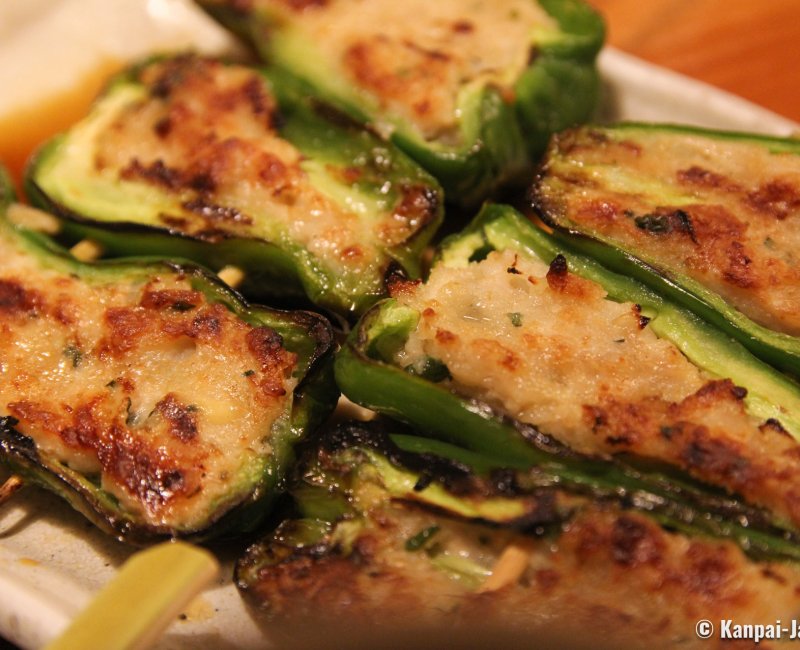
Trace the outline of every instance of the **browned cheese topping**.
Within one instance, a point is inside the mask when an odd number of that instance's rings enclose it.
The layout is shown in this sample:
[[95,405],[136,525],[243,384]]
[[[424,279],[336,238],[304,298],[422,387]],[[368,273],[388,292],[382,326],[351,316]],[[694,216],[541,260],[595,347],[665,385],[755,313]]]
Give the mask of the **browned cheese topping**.
[[[373,510],[355,539],[335,540],[331,554],[296,554],[291,560],[264,567],[251,593],[275,618],[306,619],[331,626],[345,618],[350,626],[368,622],[370,629],[398,628],[399,633],[432,634],[446,645],[456,637],[470,647],[484,647],[488,640],[516,640],[514,647],[530,647],[530,638],[561,640],[555,647],[660,647],[715,647],[711,641],[698,641],[693,632],[698,618],[772,621],[793,616],[800,604],[800,572],[790,565],[752,563],[733,543],[690,538],[666,532],[644,516],[593,506],[579,512],[558,537],[532,538],[511,531],[467,524],[394,504]],[[528,557],[518,578],[495,591],[480,594],[479,587],[496,569],[503,553],[511,544]],[[408,552],[404,541],[433,526],[438,528],[426,551]],[[439,636],[446,624],[446,639]]]
[[[255,70],[192,57],[185,57],[145,66],[139,76],[148,91],[127,98],[108,121],[97,127],[94,174],[139,184],[139,190],[131,189],[131,200],[136,201],[139,192],[144,200],[151,200],[165,190],[173,200],[164,202],[163,211],[152,215],[153,225],[185,233],[213,243],[230,236],[296,242],[335,271],[376,272],[385,262],[379,249],[404,242],[431,210],[430,204],[419,205],[419,187],[401,188],[402,195],[395,210],[386,210],[385,219],[363,219],[370,212],[355,192],[347,199],[336,198],[319,189],[321,184],[313,180],[300,151],[277,133],[278,116],[276,103],[266,80]],[[354,177],[343,181],[354,183],[360,170],[353,168]]]
[[555,21],[532,0],[410,0],[403,2],[388,0],[328,0],[312,2],[297,2],[293,0],[256,0],[256,4],[284,16],[321,54],[323,60],[376,102],[381,110],[414,126],[426,139],[458,138],[455,128],[460,116],[458,103],[460,90],[471,86],[496,85],[508,93],[527,65],[538,31],[555,30]]
[[421,365],[428,356],[443,361],[452,376],[451,387],[461,394],[485,402],[500,413],[532,425],[581,452],[605,454],[631,453],[642,457],[660,459],[767,508],[798,525],[800,519],[800,449],[777,421],[760,422],[746,413],[743,402],[746,392],[728,380],[708,377],[689,362],[671,342],[657,338],[635,304],[607,301],[603,288],[568,271],[568,261],[559,256],[549,266],[507,251],[491,253],[486,259],[463,268],[435,267],[427,284],[407,284],[394,291],[397,300],[420,313],[420,322],[396,360],[400,366]]
[[639,256],[678,275],[687,275],[709,287],[754,321],[776,330],[800,336],[800,266],[797,252],[800,247],[800,155],[769,153],[765,147],[728,140],[717,140],[692,135],[664,134],[636,130],[629,140],[623,131],[611,135],[590,131],[585,135],[567,133],[557,140],[556,158],[548,165],[540,194],[545,204],[566,219],[605,239],[614,240]]
[[34,258],[0,242],[0,412],[19,419],[18,430],[34,439],[40,451],[51,455],[77,471],[99,479],[101,486],[119,500],[123,508],[144,518],[148,524],[180,528],[229,499],[234,499],[242,473],[259,470],[259,458],[269,454],[272,422],[284,411],[296,381],[291,377],[296,355],[286,351],[274,329],[246,325],[221,304],[212,304],[181,275],[166,271],[159,277],[130,274],[116,279],[79,280],[76,276],[39,266]]

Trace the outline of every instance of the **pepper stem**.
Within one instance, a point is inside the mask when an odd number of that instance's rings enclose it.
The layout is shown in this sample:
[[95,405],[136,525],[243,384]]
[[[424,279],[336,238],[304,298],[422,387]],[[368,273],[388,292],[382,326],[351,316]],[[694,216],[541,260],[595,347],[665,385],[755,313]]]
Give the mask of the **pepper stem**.
[[23,479],[17,475],[11,475],[0,487],[0,506],[6,503],[24,484]]

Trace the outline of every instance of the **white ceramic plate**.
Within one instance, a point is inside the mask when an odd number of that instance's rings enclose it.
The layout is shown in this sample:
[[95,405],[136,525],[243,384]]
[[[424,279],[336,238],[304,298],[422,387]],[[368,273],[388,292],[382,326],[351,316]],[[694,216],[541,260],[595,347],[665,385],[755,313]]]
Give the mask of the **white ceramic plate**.
[[[100,587],[113,578],[119,566],[132,553],[131,549],[104,536],[52,495],[24,490],[0,515],[0,633],[24,648],[38,648],[57,635]],[[608,47],[600,56],[600,66],[605,82],[605,97],[601,115],[603,120],[636,120],[684,123],[710,127],[786,135],[798,131],[800,125],[738,98],[697,82],[645,63]],[[218,584],[198,598],[168,630],[156,647],[226,650],[269,646],[268,640],[248,615],[231,580],[233,560],[243,549],[244,543],[215,547],[223,562],[223,573]]]

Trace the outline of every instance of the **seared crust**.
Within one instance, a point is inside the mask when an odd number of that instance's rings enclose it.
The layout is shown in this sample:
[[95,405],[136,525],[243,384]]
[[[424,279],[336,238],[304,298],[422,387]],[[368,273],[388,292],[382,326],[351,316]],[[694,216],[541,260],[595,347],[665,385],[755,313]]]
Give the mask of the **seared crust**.
[[[646,647],[708,647],[709,642],[695,637],[695,623],[700,619],[732,619],[740,623],[791,620],[800,605],[800,574],[794,567],[750,562],[733,544],[688,538],[664,531],[645,517],[596,505],[585,510],[569,522],[556,540],[531,538],[415,512],[397,504],[374,510],[348,551],[341,546],[316,547],[287,554],[279,545],[253,547],[239,566],[239,576],[249,598],[268,613],[270,630],[313,619],[320,638],[334,630],[368,630],[348,637],[352,646],[392,647],[387,638],[419,638],[423,647],[436,647],[445,628],[451,644],[455,638],[459,647],[480,647],[491,639],[517,647],[529,647],[533,639],[550,638],[557,646]],[[528,564],[518,579],[496,591],[480,593],[474,583],[439,568],[425,552],[409,552],[403,545],[411,532],[436,524],[440,529],[436,536],[447,548],[491,569],[501,550],[512,543],[529,553]]]
[[[335,266],[363,269],[375,261],[377,245],[393,246],[403,242],[436,215],[436,200],[423,203],[415,200],[422,188],[410,185],[402,189],[396,215],[387,215],[387,222],[370,232],[353,212],[316,188],[302,167],[303,155],[291,144],[279,136],[277,126],[280,121],[277,105],[266,80],[257,71],[193,57],[182,57],[144,66],[137,78],[148,89],[149,97],[129,104],[100,134],[95,162],[96,171],[117,173],[122,180],[151,184],[182,198],[179,214],[161,213],[161,226],[211,242],[232,236],[263,236],[276,239],[279,227],[287,230],[309,248]],[[268,209],[274,224],[265,223],[260,216]]]
[[420,313],[420,322],[395,360],[400,367],[419,367],[432,357],[445,365],[452,379],[444,382],[461,394],[488,404],[501,414],[532,425],[580,452],[610,456],[621,454],[662,461],[771,511],[784,520],[800,526],[800,459],[797,444],[774,419],[765,423],[749,415],[744,408],[745,391],[728,380],[711,378],[687,360],[673,344],[654,335],[637,305],[608,301],[601,287],[568,271],[568,259],[558,256],[549,266],[507,251],[490,254],[486,259],[463,268],[435,267],[427,283],[392,291],[398,301]]
[[646,129],[612,129],[584,128],[562,134],[554,140],[535,190],[536,201],[550,220],[617,244],[672,276],[686,275],[710,288],[754,321],[772,329],[795,335],[800,334],[800,267],[796,260],[800,215],[800,155],[770,152],[770,145],[742,142],[733,139]]
[[472,86],[492,85],[500,88],[509,100],[513,100],[513,86],[527,65],[535,44],[536,32],[556,31],[556,22],[534,2],[527,0],[480,0],[470,3],[468,18],[462,2],[449,0],[434,3],[418,0],[398,4],[389,0],[331,0],[319,1],[253,0],[244,11],[264,11],[302,35],[309,45],[318,49],[322,60],[375,103],[383,114],[391,116],[390,121],[406,123],[428,139],[458,144],[459,92]]
[[[52,210],[86,226],[158,236],[179,235],[189,252],[216,269],[225,262],[242,265],[252,290],[283,295],[305,291],[311,299],[337,311],[358,311],[383,293],[385,272],[396,262],[412,273],[416,270],[418,250],[431,235],[442,215],[442,199],[437,182],[392,146],[304,95],[283,78],[272,84],[260,70],[188,55],[147,61],[115,79],[97,101],[91,113],[43,152],[31,174],[35,196]],[[292,272],[289,286],[276,289],[260,286],[258,278],[284,271],[288,265]],[[245,251],[241,260],[231,258],[238,244]],[[212,245],[235,239],[217,250]]]
[[220,303],[214,303],[192,286],[190,277],[165,267],[160,275],[149,275],[130,269],[80,278],[65,268],[49,267],[4,238],[0,239],[0,413],[17,418],[16,430],[34,439],[41,452],[50,454],[77,471],[97,478],[102,487],[120,501],[121,507],[151,526],[180,531],[208,522],[248,496],[248,483],[269,454],[272,424],[285,409],[296,381],[292,376],[297,360],[272,329],[247,324]]

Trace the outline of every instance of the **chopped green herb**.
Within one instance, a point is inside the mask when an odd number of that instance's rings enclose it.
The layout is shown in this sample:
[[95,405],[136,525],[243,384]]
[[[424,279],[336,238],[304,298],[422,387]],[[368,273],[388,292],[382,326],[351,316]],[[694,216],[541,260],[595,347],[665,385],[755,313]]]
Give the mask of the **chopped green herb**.
[[64,349],[63,353],[65,357],[69,358],[72,362],[73,368],[77,368],[79,365],[83,356],[82,351],[76,346],[72,344],[68,344]]
[[134,410],[132,410],[132,402],[131,398],[127,398],[126,413],[127,411],[126,422],[126,426],[130,427],[135,426],[139,418],[138,413]]
[[243,374],[244,377],[249,377],[254,375],[255,374],[255,370],[251,369],[247,369]]
[[434,535],[439,532],[440,528],[439,526],[434,525],[424,529],[407,540],[405,544],[405,550],[411,552],[417,551],[423,549]]
[[677,433],[680,431],[678,427],[664,426],[660,426],[660,432],[663,437],[669,440]]
[[507,314],[511,322],[514,327],[522,327],[522,314],[518,312],[513,312]]

